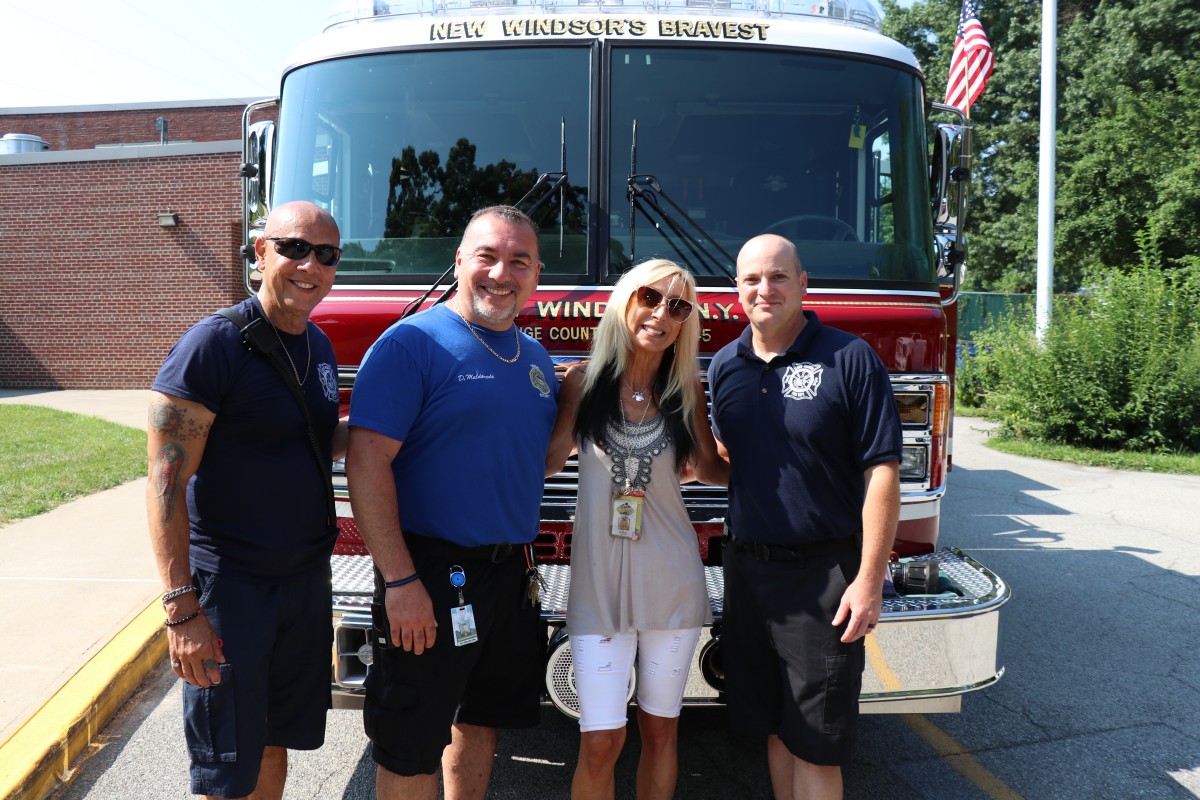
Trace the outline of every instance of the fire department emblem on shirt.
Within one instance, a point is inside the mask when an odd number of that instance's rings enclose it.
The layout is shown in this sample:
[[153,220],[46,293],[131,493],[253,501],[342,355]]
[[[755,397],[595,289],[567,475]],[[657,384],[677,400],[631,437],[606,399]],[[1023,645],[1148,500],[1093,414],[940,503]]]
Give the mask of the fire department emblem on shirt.
[[549,397],[550,393],[550,387],[547,381],[544,373],[537,365],[533,365],[530,370],[529,375],[530,380],[535,389],[540,393],[542,397]]
[[785,371],[782,381],[783,385],[783,395],[789,399],[800,400],[810,400],[815,398],[820,385],[823,372],[823,365],[804,362],[789,365]]
[[326,399],[331,402],[337,402],[338,398],[337,381],[333,366],[327,363],[320,363],[318,366],[318,377]]

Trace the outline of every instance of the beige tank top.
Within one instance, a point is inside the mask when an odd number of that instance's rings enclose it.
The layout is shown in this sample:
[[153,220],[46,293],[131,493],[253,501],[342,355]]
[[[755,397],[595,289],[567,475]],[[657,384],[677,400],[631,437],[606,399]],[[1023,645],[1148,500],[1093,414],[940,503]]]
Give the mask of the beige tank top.
[[[572,536],[571,573],[567,618],[568,633],[579,635],[605,635],[634,630],[667,630],[699,627],[712,620],[696,537],[684,506],[675,465],[674,449],[669,443],[652,457],[650,480],[646,488],[641,535],[637,541],[612,536],[613,459],[591,441],[582,440],[579,449],[579,487],[575,522]],[[631,434],[660,424],[657,418],[640,425],[629,424]]]

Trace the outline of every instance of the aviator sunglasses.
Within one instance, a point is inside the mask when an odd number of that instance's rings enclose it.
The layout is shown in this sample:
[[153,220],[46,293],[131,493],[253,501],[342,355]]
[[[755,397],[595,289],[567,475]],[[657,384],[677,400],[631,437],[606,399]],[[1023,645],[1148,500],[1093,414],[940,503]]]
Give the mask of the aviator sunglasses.
[[[665,299],[668,317],[678,323],[682,323],[689,318],[694,308],[692,303],[681,298]],[[648,286],[640,286],[636,292],[636,298],[640,307],[647,310],[654,310],[664,302],[664,296],[660,291]]]
[[330,245],[314,245],[302,239],[286,237],[266,237],[268,241],[274,242],[274,247],[277,253],[287,258],[295,260],[304,260],[310,252],[315,253],[316,261],[325,266],[335,266],[339,263],[342,252],[341,248]]

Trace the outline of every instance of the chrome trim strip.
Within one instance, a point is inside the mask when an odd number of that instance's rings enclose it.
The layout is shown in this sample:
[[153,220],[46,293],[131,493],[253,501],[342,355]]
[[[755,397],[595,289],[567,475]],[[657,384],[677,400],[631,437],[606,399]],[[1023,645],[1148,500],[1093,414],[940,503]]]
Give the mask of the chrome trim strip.
[[938,487],[933,489],[916,491],[912,490],[902,490],[902,495],[901,500],[903,504],[923,503],[942,499],[946,491],[947,485],[944,483]]
[[994,675],[976,682],[966,685],[957,687],[937,689],[888,692],[865,693],[860,694],[860,703],[868,703],[885,702],[909,699],[928,699],[957,696],[974,692],[994,685],[1004,676],[1005,668],[1001,666]]

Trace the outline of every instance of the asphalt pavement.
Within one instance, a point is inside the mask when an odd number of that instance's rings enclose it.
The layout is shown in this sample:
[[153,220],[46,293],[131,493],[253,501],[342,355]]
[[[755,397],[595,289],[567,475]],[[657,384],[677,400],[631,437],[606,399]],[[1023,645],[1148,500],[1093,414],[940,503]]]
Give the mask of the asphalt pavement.
[[[988,424],[961,418],[956,421],[958,458],[943,519],[943,544],[963,547],[1007,580],[1016,594],[1003,613],[1002,638],[1007,674],[997,686],[967,698],[963,714],[935,717],[937,729],[915,716],[883,721],[872,726],[890,734],[904,724],[925,742],[929,752],[898,736],[866,742],[846,796],[879,797],[882,775],[898,781],[892,796],[945,798],[1200,797],[1200,662],[1197,578],[1200,574],[1200,477],[1124,472],[1006,456],[982,446]],[[149,676],[141,691],[174,698],[172,676],[162,671],[160,590],[147,540],[142,497],[145,480],[139,480],[0,530],[0,625],[7,647],[0,674],[0,799],[37,798],[56,785],[107,718]],[[47,405],[143,427],[146,392],[0,392],[0,401]],[[349,757],[340,757],[335,741],[311,757],[335,762],[329,770],[298,758],[298,787],[342,785],[347,798],[371,782],[363,765],[360,722],[349,721]],[[122,749],[143,777],[162,774],[163,737],[155,734],[137,757],[134,738]],[[87,797],[167,797],[163,785],[140,793],[115,773]],[[517,762],[567,766],[571,747]],[[547,743],[544,729],[520,747],[532,750]],[[718,783],[697,768],[695,787]],[[514,783],[512,796],[527,796],[523,779]],[[915,790],[924,780],[940,787],[929,793]],[[705,769],[724,763],[708,752]],[[167,714],[170,726],[178,726],[178,711]],[[735,796],[715,789],[704,797]]]

